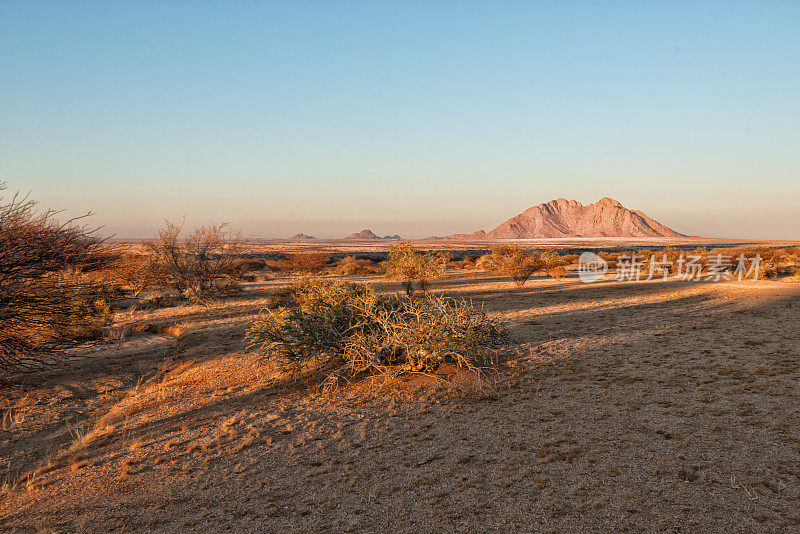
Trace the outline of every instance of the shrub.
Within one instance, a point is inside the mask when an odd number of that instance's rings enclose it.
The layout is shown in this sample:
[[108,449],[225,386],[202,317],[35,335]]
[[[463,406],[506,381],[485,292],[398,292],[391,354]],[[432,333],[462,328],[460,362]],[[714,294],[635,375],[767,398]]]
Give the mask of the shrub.
[[480,256],[471,254],[470,255],[466,255],[460,260],[452,260],[446,265],[450,269],[457,270],[461,270],[476,267],[476,264],[480,257]]
[[248,346],[255,349],[280,369],[297,377],[302,370],[311,369],[313,375],[325,378],[329,385],[337,384],[340,378],[350,379],[365,374],[383,374],[434,371],[441,363],[449,362],[478,373],[496,362],[499,348],[505,340],[505,332],[501,325],[467,302],[439,296],[428,296],[416,299],[405,295],[380,296],[371,286],[363,284],[302,280],[295,288],[293,296],[298,306],[269,313],[265,318],[254,323],[247,333]]
[[559,280],[567,276],[567,271],[564,266],[571,263],[566,257],[559,255],[555,250],[550,250],[539,254],[539,258],[542,264],[542,269],[553,279]]
[[678,261],[678,260],[682,254],[681,250],[675,247],[667,245],[660,253],[656,254],[656,258],[663,261],[664,257],[666,257],[666,261],[670,263],[674,263]]
[[[675,247],[669,245],[660,251],[651,252],[650,250],[636,252],[644,257],[638,258],[642,263],[642,272],[673,272],[677,267],[679,261],[682,255],[686,261],[686,257],[681,250]],[[651,259],[655,259],[655,264],[651,264]]]
[[109,270],[106,278],[110,281],[125,287],[130,291],[132,297],[136,299],[142,291],[168,285],[169,281],[169,273],[166,267],[166,263],[158,261],[158,257],[152,254],[136,255],[122,255]]
[[567,271],[564,266],[559,265],[551,268],[547,270],[548,275],[552,278],[556,280],[560,280],[566,276],[567,276]]
[[713,254],[722,254],[730,257],[734,266],[731,270],[735,269],[739,257],[744,256],[749,268],[752,258],[757,256],[761,257],[758,274],[760,278],[768,279],[800,274],[800,247],[784,247],[747,246],[725,249],[714,249]]
[[799,271],[798,267],[793,265],[789,265],[776,258],[772,257],[762,261],[759,266],[759,278],[768,279],[774,279],[779,277],[792,275]]
[[607,263],[609,268],[612,269],[616,268],[618,259],[619,259],[620,253],[600,251],[596,254]]
[[445,265],[449,260],[449,256],[444,254],[423,253],[415,249],[410,244],[402,243],[391,246],[385,266],[385,274],[388,279],[401,281],[403,287],[408,297],[413,295],[415,281],[419,290],[425,291],[428,286],[429,280],[440,277]]
[[240,272],[245,273],[245,272],[262,271],[267,268],[267,263],[265,260],[254,258],[241,258],[234,261],[235,268]]
[[75,268],[69,268],[56,272],[48,273],[33,281],[28,281],[21,289],[28,293],[24,305],[18,300],[19,307],[15,318],[5,321],[3,336],[23,337],[35,346],[42,347],[61,341],[92,337],[99,333],[101,326],[109,321],[111,314],[111,292],[107,285],[93,280],[85,274]]
[[267,295],[267,308],[279,308],[296,306],[297,302],[295,298],[295,292],[293,287],[290,286],[286,287],[281,287],[274,290]]
[[549,250],[539,254],[539,258],[542,264],[542,268],[545,270],[549,270],[560,266],[565,265],[565,263],[561,256],[554,250]]
[[561,256],[563,264],[563,265],[567,265],[578,264],[579,262],[580,255],[576,254],[569,254]]
[[293,270],[302,273],[311,273],[321,271],[330,261],[330,256],[326,254],[316,253],[299,253],[292,255],[291,260],[294,266]]
[[165,225],[154,240],[144,244],[149,250],[151,263],[157,271],[163,272],[167,284],[182,292],[191,299],[196,301],[208,299],[220,292],[230,288],[240,271],[236,259],[242,246],[243,241],[240,234],[231,230],[226,223],[198,227],[186,237],[182,237],[183,223],[175,224],[165,220]]
[[[0,196],[0,373],[29,370],[42,362],[41,356],[60,347],[62,342],[94,333],[110,312],[110,293],[105,285],[89,278],[82,271],[103,268],[110,258],[96,234],[77,223],[77,218],[61,224],[56,218],[56,212],[49,210],[38,212],[34,201],[15,194],[9,201]],[[5,190],[5,184],[0,183],[0,191]]]
[[465,260],[452,260],[447,263],[446,268],[452,270],[462,270],[471,267],[470,263]]
[[709,254],[707,247],[702,247],[698,246],[693,250],[686,253],[686,256],[698,256],[701,258],[699,261],[704,264],[708,262]]
[[330,255],[319,253],[295,253],[282,260],[271,260],[266,263],[272,270],[281,272],[306,273],[315,273],[321,271],[330,261]]
[[374,274],[381,274],[384,272],[382,267],[377,263],[369,259],[358,259],[353,256],[347,256],[337,262],[335,266],[331,270],[332,274],[340,276],[360,276]]
[[477,259],[475,263],[476,268],[488,272],[495,272],[495,267],[492,260],[493,259],[491,254],[484,254]]
[[536,272],[542,269],[546,264],[538,254],[532,254],[525,250],[515,245],[499,245],[492,248],[492,252],[485,261],[486,267],[491,270],[505,274],[511,278],[518,287],[522,287],[527,280]]

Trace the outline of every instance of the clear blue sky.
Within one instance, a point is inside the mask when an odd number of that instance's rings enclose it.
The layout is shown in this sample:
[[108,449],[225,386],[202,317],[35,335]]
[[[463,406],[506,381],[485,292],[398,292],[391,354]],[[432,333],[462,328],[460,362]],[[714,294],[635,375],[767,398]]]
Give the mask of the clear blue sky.
[[95,222],[118,236],[150,236],[165,217],[187,216],[188,223],[227,220],[255,236],[286,236],[298,232],[334,238],[368,227],[379,233],[418,237],[491,228],[532,205],[559,197],[591,202],[608,195],[685,233],[729,237],[800,238],[800,2],[632,2],[202,2],[49,2],[0,0],[0,176],[12,189],[29,190],[46,207],[96,211]]

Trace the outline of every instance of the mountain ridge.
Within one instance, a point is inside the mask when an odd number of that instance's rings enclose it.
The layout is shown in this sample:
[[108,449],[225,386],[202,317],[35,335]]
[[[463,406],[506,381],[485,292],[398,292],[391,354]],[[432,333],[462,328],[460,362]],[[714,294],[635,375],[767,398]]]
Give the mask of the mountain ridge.
[[545,238],[594,237],[687,237],[682,234],[651,218],[639,210],[630,210],[613,198],[605,197],[596,202],[585,205],[577,201],[560,198],[531,207],[488,232],[481,230],[468,234],[453,234],[445,239],[522,239]]

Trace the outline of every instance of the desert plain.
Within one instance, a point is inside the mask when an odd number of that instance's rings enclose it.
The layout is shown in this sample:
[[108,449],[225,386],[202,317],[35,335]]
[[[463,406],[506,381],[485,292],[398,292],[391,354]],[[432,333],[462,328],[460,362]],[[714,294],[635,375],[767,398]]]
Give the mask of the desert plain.
[[[582,283],[571,265],[564,279],[535,275],[520,289],[502,275],[471,268],[448,270],[428,291],[467,299],[507,325],[512,340],[499,367],[482,382],[448,365],[436,373],[410,373],[390,380],[364,379],[330,393],[277,372],[243,344],[246,329],[294,279],[293,275],[260,277],[242,283],[242,291],[209,303],[147,307],[142,296],[117,308],[106,338],[74,345],[57,363],[3,387],[0,468],[6,483],[0,507],[0,530],[10,532],[700,532],[797,532],[800,528],[800,286],[796,277],[753,281],[615,281],[613,268],[599,283]],[[318,250],[333,254],[382,253],[386,243],[250,243],[252,254]],[[381,292],[399,292],[400,285],[376,275],[336,278],[368,283]],[[597,248],[645,244],[609,240],[593,243]],[[579,248],[587,242],[542,242],[542,246]],[[447,243],[447,250],[480,249],[479,244]]]

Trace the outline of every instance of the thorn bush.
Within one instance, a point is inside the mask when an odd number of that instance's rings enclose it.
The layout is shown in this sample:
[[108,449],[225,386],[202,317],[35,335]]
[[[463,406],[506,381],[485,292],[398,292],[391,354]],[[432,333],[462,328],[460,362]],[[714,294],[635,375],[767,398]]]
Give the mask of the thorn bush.
[[293,294],[296,306],[267,312],[267,316],[253,323],[246,336],[248,347],[256,350],[282,371],[292,373],[296,378],[302,371],[311,369],[331,385],[364,374],[383,374],[433,371],[446,362],[480,373],[496,364],[500,348],[506,342],[506,332],[502,325],[468,302],[447,297],[426,295],[422,298],[412,298],[406,295],[382,295],[366,284],[304,280],[296,285]]
[[536,272],[541,270],[547,266],[547,259],[543,259],[539,254],[529,252],[516,245],[497,245],[492,248],[491,254],[487,255],[481,264],[484,269],[502,273],[510,277],[518,287],[522,287],[529,278]]
[[[56,219],[57,212],[50,210],[38,211],[35,202],[23,196],[15,195],[8,199],[0,197],[0,374],[30,370],[40,366],[46,354],[52,355],[64,343],[74,339],[97,334],[110,315],[111,292],[107,285],[88,276],[84,272],[103,268],[111,257],[95,233],[78,224],[75,219],[62,223]],[[0,191],[5,190],[5,184],[0,182]]]
[[149,253],[148,263],[162,282],[176,289],[194,301],[206,300],[215,296],[219,293],[236,287],[235,282],[241,273],[239,257],[243,243],[241,234],[232,230],[226,223],[214,224],[195,228],[190,234],[182,237],[183,223],[172,223],[165,220],[165,225],[154,240],[144,243]]

